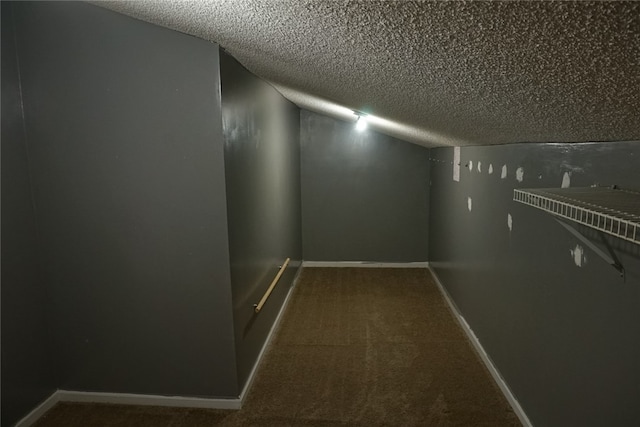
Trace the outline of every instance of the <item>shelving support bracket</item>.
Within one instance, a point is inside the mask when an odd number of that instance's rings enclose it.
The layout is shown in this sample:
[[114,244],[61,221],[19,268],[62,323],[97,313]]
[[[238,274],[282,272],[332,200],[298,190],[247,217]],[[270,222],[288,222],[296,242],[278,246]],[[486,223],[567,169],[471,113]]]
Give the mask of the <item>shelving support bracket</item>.
[[609,252],[608,254],[603,251],[590,240],[572,226],[559,219],[557,216],[553,218],[568,231],[588,247],[609,264],[616,269],[622,278],[625,279],[625,269],[621,263],[602,232],[598,232],[603,243]]

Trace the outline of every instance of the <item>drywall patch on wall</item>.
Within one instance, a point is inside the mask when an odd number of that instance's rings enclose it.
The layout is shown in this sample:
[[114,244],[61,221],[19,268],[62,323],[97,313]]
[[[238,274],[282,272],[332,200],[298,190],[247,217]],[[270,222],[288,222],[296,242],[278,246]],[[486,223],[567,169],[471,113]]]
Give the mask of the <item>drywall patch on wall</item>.
[[477,165],[477,170],[480,174],[482,171],[482,163],[479,161]]
[[569,188],[570,186],[570,176],[571,176],[570,172],[565,172],[562,181],[561,188]]
[[524,177],[524,169],[523,167],[519,167],[516,171],[516,179],[518,182],[522,182]]
[[470,213],[472,210],[472,199],[473,198],[469,197],[467,199],[467,206]]
[[506,164],[502,166],[501,179],[506,179],[507,175],[507,166]]
[[512,215],[509,213],[508,212],[507,219],[507,223],[510,233],[512,230],[513,224]]
[[493,174],[493,166],[494,165],[490,164],[488,169],[488,173],[491,174]]
[[454,147],[453,160],[453,181],[458,182],[460,181],[460,147]]
[[581,267],[585,264],[586,264],[587,260],[585,252],[582,246],[581,246],[577,244],[575,248],[570,250],[570,252],[576,266]]

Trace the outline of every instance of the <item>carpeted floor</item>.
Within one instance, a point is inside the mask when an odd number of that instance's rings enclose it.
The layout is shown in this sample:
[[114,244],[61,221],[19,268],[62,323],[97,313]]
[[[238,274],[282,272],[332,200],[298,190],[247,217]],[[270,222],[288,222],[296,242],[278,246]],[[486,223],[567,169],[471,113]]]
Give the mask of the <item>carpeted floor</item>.
[[305,268],[300,278],[276,335],[261,364],[253,386],[241,411],[231,411],[94,404],[58,404],[37,423],[37,427],[114,426],[328,426],[339,425],[364,426],[520,426],[519,421],[454,319],[432,278],[426,269]]

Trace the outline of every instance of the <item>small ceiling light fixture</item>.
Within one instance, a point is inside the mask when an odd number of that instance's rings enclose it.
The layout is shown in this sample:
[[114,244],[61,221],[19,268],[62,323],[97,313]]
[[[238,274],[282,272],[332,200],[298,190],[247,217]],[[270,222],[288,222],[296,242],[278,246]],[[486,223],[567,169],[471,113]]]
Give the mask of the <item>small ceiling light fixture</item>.
[[358,117],[356,121],[356,130],[360,132],[364,131],[367,128],[368,124],[366,119],[365,116],[358,114]]

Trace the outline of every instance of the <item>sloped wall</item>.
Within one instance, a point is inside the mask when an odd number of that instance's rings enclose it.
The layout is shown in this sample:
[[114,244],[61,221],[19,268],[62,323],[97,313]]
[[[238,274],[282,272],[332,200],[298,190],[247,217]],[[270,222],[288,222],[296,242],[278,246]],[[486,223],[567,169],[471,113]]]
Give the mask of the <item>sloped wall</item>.
[[431,149],[432,173],[430,229],[430,263],[535,426],[578,426],[637,425],[640,421],[640,407],[636,404],[640,393],[640,283],[640,248],[609,237],[627,271],[626,282],[610,266],[542,211],[512,201],[514,188],[543,187],[610,185],[640,189],[640,142],[597,144],[523,144],[487,147],[463,147],[460,151],[459,181],[454,180],[454,148]]
[[[236,351],[240,389],[244,386],[287,294],[302,258],[300,199],[300,152],[299,109],[283,97],[269,85],[246,70],[233,57],[221,52],[222,109],[231,272]],[[260,300],[286,258],[292,260],[260,313],[254,313],[254,305]]]

